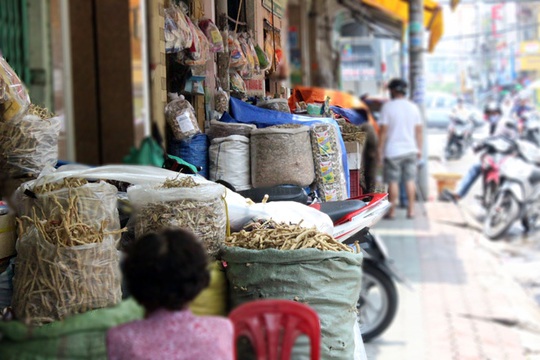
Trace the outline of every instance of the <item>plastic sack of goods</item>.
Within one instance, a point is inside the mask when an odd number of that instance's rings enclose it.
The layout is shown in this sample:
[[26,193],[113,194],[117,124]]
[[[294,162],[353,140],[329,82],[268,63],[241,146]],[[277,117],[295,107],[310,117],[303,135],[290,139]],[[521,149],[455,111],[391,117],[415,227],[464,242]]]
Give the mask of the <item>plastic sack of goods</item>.
[[267,187],[285,184],[304,186],[309,186],[313,181],[315,177],[313,159],[310,149],[310,138],[309,127],[301,125],[288,124],[290,125],[281,125],[260,129],[253,130],[251,134],[251,155],[252,183],[253,187]]
[[193,232],[203,243],[209,255],[215,258],[225,239],[227,224],[225,198],[225,188],[219,184],[209,183],[197,183],[190,176],[182,177],[175,176],[158,185],[139,185],[128,188],[128,196],[136,211],[134,220],[135,233],[138,237],[148,232],[157,231],[169,227],[183,227]]
[[[27,195],[18,190],[18,197],[24,201],[19,206],[20,225],[13,283],[13,308],[16,318],[34,324],[40,324],[53,322],[74,314],[83,313],[93,309],[109,307],[118,303],[121,299],[119,256],[116,245],[120,232],[118,213],[116,209],[116,187],[102,182],[89,184],[83,179],[67,178],[57,183],[47,183],[31,187],[35,198],[30,202],[23,198]],[[23,187],[28,188],[26,183]]]
[[348,197],[347,190],[347,186],[342,159],[342,154],[338,139],[339,135],[335,125],[322,123],[311,126],[311,130],[313,159],[315,164],[316,182],[320,197],[325,201],[333,201],[346,200]]
[[227,137],[213,139],[209,149],[210,169],[210,180],[214,181],[219,180],[223,180],[234,186],[237,191],[247,190],[251,188],[250,153],[250,139],[244,136],[236,135],[232,135]]
[[201,133],[195,114],[195,111],[192,105],[185,99],[183,95],[178,96],[177,94],[169,94],[171,101],[165,106],[165,116],[168,123],[176,140],[182,140]]

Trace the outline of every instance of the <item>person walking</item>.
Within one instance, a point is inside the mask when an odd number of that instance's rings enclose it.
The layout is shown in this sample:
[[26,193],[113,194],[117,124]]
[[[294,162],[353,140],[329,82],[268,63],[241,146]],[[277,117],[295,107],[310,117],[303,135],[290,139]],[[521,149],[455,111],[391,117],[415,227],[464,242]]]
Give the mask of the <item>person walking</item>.
[[392,206],[386,218],[394,219],[399,191],[399,182],[404,181],[408,200],[407,213],[407,218],[413,218],[416,192],[415,182],[417,173],[417,160],[421,158],[422,138],[422,118],[418,106],[406,98],[407,84],[403,79],[392,79],[388,86],[391,98],[382,108],[379,123],[380,127],[379,158],[384,164],[384,179],[389,188],[389,199]]

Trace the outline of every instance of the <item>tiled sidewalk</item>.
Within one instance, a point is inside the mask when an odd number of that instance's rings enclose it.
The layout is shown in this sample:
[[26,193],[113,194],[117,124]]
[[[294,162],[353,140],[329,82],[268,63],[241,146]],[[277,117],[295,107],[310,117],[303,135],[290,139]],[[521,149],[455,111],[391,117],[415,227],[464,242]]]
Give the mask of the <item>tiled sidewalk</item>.
[[396,220],[380,222],[374,230],[384,239],[399,271],[410,283],[410,287],[399,286],[400,302],[397,316],[391,328],[379,338],[365,346],[369,359],[395,360],[432,359],[438,360],[455,359],[540,359],[540,309],[507,274],[496,256],[484,244],[485,240],[461,224],[462,220],[456,207],[448,203],[427,203],[428,217],[423,217],[420,210],[415,220],[406,220],[404,212],[398,212]]

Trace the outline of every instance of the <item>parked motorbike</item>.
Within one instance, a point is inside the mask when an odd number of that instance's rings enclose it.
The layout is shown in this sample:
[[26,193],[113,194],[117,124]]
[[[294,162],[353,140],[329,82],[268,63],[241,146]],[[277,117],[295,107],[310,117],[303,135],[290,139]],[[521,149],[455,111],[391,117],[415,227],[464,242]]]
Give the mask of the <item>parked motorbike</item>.
[[540,148],[540,118],[538,114],[531,112],[527,112],[522,115],[520,119],[521,139],[522,139],[531,143]]
[[449,127],[449,133],[450,131],[448,142],[445,149],[445,155],[446,159],[460,159],[471,142],[473,126],[472,122],[464,115],[453,115],[451,118],[451,124]]
[[357,305],[359,322],[363,339],[367,342],[383,333],[391,324],[395,316],[398,305],[398,296],[395,281],[402,281],[393,268],[385,245],[381,238],[371,233],[370,228],[382,218],[391,207],[386,194],[368,194],[344,201],[312,204],[311,206],[329,215],[334,223],[334,235],[335,239],[354,248],[358,245],[364,255],[362,287],[360,297]]
[[484,234],[491,239],[497,239],[506,233],[515,221],[520,220],[526,232],[538,226],[540,218],[540,158],[537,151],[532,144],[521,141],[516,141],[515,146],[516,152],[516,156],[509,157],[501,165],[500,170],[501,184],[488,211],[484,224]]
[[480,144],[474,147],[474,151],[480,154],[482,173],[482,191],[481,200],[482,204],[486,209],[490,207],[501,182],[500,175],[500,167],[515,151],[515,142],[505,137],[498,136],[496,137],[491,137],[485,140]]

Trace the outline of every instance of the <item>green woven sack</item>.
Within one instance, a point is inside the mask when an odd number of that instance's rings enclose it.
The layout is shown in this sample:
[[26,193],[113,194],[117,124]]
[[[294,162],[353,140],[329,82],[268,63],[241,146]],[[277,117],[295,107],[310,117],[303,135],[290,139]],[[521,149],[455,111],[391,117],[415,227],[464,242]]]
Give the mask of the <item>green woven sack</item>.
[[30,327],[18,321],[0,322],[0,360],[40,360],[67,359],[74,360],[79,359],[106,360],[107,356],[105,340],[107,330],[118,325],[143,318],[143,309],[132,299],[124,301],[115,307],[90,311],[86,313],[69,317],[64,320],[37,327]]
[[[354,359],[355,346],[354,329],[357,319],[356,306],[361,289],[362,267],[363,255],[345,252],[323,251],[315,249],[305,249],[288,251],[271,249],[263,250],[251,250],[235,247],[226,247],[223,251],[222,258],[227,264],[226,270],[232,306],[236,307],[241,304],[250,301],[269,298],[293,300],[307,304],[317,312],[321,323],[321,359],[338,359],[349,360]],[[293,359],[309,359],[308,339],[299,338],[293,350]]]

